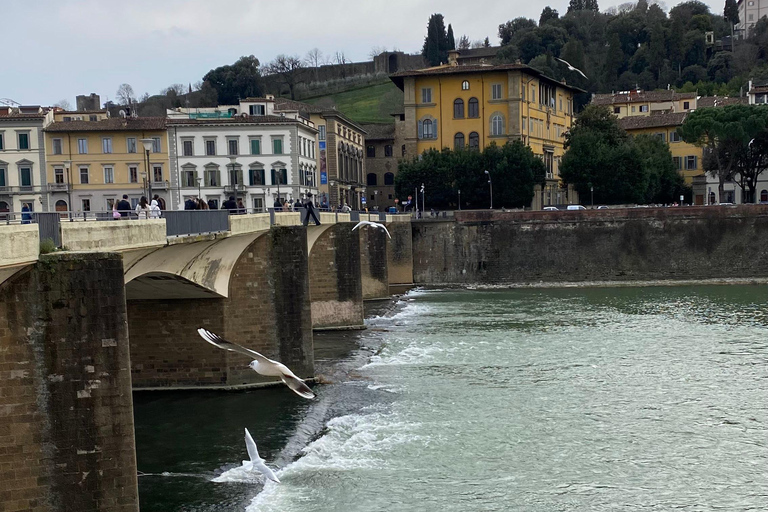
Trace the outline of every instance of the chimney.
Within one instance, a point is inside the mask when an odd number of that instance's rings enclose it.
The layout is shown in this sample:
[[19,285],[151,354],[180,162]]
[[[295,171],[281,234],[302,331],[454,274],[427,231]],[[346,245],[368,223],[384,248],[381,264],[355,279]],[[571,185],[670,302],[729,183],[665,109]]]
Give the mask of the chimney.
[[448,64],[451,66],[458,66],[458,62],[459,50],[454,49],[448,51]]

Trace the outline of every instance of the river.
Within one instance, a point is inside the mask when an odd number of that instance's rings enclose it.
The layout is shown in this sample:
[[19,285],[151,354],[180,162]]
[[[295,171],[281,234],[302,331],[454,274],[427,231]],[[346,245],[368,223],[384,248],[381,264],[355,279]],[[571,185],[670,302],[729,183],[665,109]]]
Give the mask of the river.
[[[534,290],[415,290],[396,302],[371,310],[366,332],[315,334],[317,372],[328,383],[314,387],[319,397],[307,402],[284,388],[238,392],[138,393],[134,398],[141,512],[197,511],[351,511],[667,511],[764,511],[768,505],[768,286],[693,286],[683,287],[589,288]],[[266,483],[239,466],[246,457],[242,428],[249,428],[264,459],[277,471],[282,484]]]

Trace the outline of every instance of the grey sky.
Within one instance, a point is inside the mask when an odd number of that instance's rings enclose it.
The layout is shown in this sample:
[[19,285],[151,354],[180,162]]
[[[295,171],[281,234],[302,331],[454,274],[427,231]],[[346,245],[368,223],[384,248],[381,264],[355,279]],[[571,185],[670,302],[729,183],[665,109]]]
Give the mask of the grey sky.
[[[111,0],[0,0],[3,28],[0,32],[0,42],[6,51],[4,79],[0,83],[0,98],[10,98],[23,104],[50,105],[64,98],[74,106],[75,95],[96,92],[105,101],[114,97],[120,83],[130,83],[138,96],[146,92],[155,94],[172,83],[193,84],[212,68],[233,62],[242,55],[255,55],[264,65],[280,53],[304,55],[315,46],[328,56],[340,50],[352,61],[367,60],[372,47],[394,48],[411,53],[420,52],[430,13],[441,12],[453,26],[457,40],[463,33],[473,40],[489,37],[493,45],[498,43],[497,32],[499,23],[520,16],[538,19],[543,6],[548,5],[562,13],[567,10],[568,0],[555,0],[543,3],[520,0],[443,0],[439,2],[422,0],[328,0],[324,1],[294,0],[132,0],[127,2]],[[723,2],[708,0],[711,11],[721,13]],[[601,9],[622,3],[600,0]],[[680,1],[667,1],[668,9]]]

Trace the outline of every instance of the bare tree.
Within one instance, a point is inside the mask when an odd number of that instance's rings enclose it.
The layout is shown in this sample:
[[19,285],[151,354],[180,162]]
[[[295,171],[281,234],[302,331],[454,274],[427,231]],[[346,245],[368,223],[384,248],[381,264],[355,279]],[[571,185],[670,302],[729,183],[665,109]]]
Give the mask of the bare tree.
[[369,56],[371,60],[373,60],[379,55],[385,52],[387,52],[387,47],[385,46],[373,46],[369,52],[368,56]]
[[334,62],[339,66],[340,74],[340,78],[346,78],[346,65],[348,62],[343,51],[336,51],[334,57]]
[[131,85],[124,83],[119,86],[116,94],[116,98],[120,105],[130,105],[135,99],[135,95]]
[[476,40],[471,42],[471,47],[472,49],[483,48],[484,46],[484,41],[482,40]]
[[309,51],[305,57],[305,61],[306,65],[314,69],[315,82],[319,80],[319,68],[324,62],[324,57],[322,51],[315,47]]
[[462,35],[458,42],[457,47],[458,50],[465,50],[470,49],[471,44],[469,39],[466,35]]
[[298,79],[298,71],[303,68],[303,63],[299,56],[288,56],[281,54],[276,57],[275,60],[268,64],[265,68],[266,73],[276,75],[282,82],[288,86],[290,92],[291,100],[295,99],[295,94],[294,90]]
[[177,83],[169,86],[161,91],[161,94],[166,95],[174,95],[179,96],[183,95],[187,92],[186,88],[183,84]]
[[70,111],[72,110],[71,105],[69,101],[65,99],[62,99],[57,102],[52,106],[57,107],[58,107],[66,111]]
[[193,91],[199,91],[201,90],[203,86],[203,81],[201,80],[197,80],[192,86]]

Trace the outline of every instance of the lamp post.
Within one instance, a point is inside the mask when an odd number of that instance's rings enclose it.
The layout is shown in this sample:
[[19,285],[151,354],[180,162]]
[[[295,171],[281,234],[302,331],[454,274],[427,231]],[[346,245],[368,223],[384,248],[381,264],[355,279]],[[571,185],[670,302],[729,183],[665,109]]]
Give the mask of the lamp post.
[[237,190],[236,167],[236,160],[237,160],[235,156],[230,156],[229,158],[231,166],[230,177],[230,183],[232,187],[236,200],[237,198]]
[[150,166],[150,159],[149,155],[154,143],[154,140],[150,138],[139,139],[143,146],[145,151],[146,159],[146,178],[148,186],[148,192],[149,200],[152,201],[152,178]]
[[143,183],[142,194],[146,194],[147,192],[147,187],[148,179],[147,172],[141,172],[142,179]]
[[590,183],[591,201],[591,206],[593,209],[594,205],[594,188],[592,184]]
[[461,192],[459,188],[458,191],[458,210],[461,210]]
[[198,187],[198,198],[202,199],[201,192],[201,185],[202,179],[201,177],[197,177],[196,179]]
[[423,182],[420,189],[422,196],[422,204],[421,202],[422,208],[422,212],[424,213],[426,212],[425,203],[425,186]]
[[493,200],[492,185],[492,181],[491,176],[488,170],[485,170],[484,173],[488,176],[488,180],[490,195],[490,209],[493,209]]
[[69,211],[68,215],[70,220],[72,220],[72,214],[71,216],[72,207],[71,200],[72,202],[71,195],[71,179],[70,170],[72,162],[71,160],[64,160],[64,164],[67,176],[67,184],[68,206],[68,211]]

